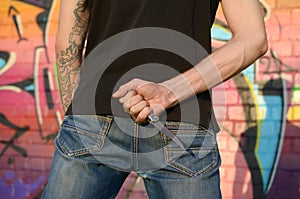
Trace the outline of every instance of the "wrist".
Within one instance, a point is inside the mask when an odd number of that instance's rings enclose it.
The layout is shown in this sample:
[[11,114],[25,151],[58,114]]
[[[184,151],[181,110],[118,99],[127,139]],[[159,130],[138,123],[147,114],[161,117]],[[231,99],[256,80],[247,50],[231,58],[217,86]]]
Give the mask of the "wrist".
[[178,104],[179,103],[179,99],[177,95],[174,93],[173,89],[169,86],[167,82],[163,82],[163,83],[158,84],[163,87],[164,91],[164,97],[166,100],[166,105],[165,103],[166,108],[169,108],[174,106]]
[[193,95],[195,95],[194,89],[193,89],[189,83],[182,75],[178,75],[178,76],[163,82],[159,85],[161,85],[165,87],[169,90],[168,96],[172,102],[177,104],[183,101]]

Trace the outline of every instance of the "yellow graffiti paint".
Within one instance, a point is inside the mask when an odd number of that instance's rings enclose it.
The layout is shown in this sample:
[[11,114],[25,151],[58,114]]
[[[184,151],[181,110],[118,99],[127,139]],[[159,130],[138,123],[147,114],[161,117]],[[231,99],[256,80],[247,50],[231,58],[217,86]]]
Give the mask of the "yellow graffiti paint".
[[296,106],[294,106],[290,108],[289,109],[287,119],[291,121],[294,120],[299,120],[300,118],[300,105]]
[[[257,99],[255,91],[252,84],[250,80],[246,75],[245,78],[245,79],[248,86],[250,92],[253,98],[253,100],[255,108],[256,114],[257,130],[257,140],[260,140],[261,134],[261,122],[260,109],[258,105],[258,99]],[[256,140],[255,153],[258,151],[259,147],[259,142],[257,141]],[[260,169],[262,166],[259,158],[256,158]],[[260,171],[263,172],[263,170]]]
[[11,50],[9,58],[7,62],[4,67],[0,69],[0,75],[1,75],[11,68],[15,63],[16,61],[16,53],[12,51]]
[[292,120],[299,120],[300,118],[300,85],[296,85],[292,88],[291,103],[292,104],[294,104],[288,109],[287,119],[291,121]]
[[21,88],[14,86],[8,85],[10,86],[0,86],[0,90],[4,90],[13,91],[17,93],[20,93],[22,91]]

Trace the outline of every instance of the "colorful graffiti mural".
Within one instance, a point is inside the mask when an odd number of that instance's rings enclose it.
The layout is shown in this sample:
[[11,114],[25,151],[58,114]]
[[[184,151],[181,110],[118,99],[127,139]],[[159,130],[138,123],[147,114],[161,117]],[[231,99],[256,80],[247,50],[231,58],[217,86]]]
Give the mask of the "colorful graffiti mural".
[[[296,77],[299,70],[299,64],[293,65],[285,64],[284,57],[281,60],[273,48],[272,39],[269,39],[270,45],[270,49],[268,53],[254,64],[249,67],[240,74],[233,78],[234,84],[239,93],[243,108],[245,126],[245,130],[238,135],[225,128],[224,133],[228,132],[237,140],[246,160],[249,171],[251,175],[253,198],[278,198],[278,189],[282,188],[289,191],[285,197],[292,198],[296,198],[300,196],[299,189],[299,174],[284,174],[280,171],[285,163],[283,163],[284,155],[282,152],[285,139],[290,139],[289,130],[287,124],[288,120],[294,117],[288,117],[287,112],[294,112],[295,107],[290,107],[288,93],[293,82],[287,82],[286,76]],[[221,21],[217,20],[212,29],[213,37],[218,46],[222,42],[227,42],[231,37],[231,33],[227,26]],[[271,11],[266,3],[261,2],[262,9],[265,14],[267,26],[268,24],[268,19],[271,15]],[[280,178],[287,178],[288,175],[293,175],[287,186],[280,185]],[[238,185],[233,193],[237,193],[237,195],[232,195],[233,198],[240,198],[244,195],[238,192]],[[284,168],[291,171],[300,164],[294,164]],[[285,25],[278,20],[278,29]],[[292,131],[300,133],[299,128]],[[299,138],[300,134],[293,135]],[[295,156],[299,161],[299,157]],[[293,192],[293,196],[289,195]]]
[[55,2],[51,0],[40,1],[32,0],[22,0],[18,1],[0,1],[0,7],[1,29],[0,36],[1,40],[0,51],[0,166],[0,198],[32,198],[40,192],[46,181],[54,145],[51,142],[56,134],[61,119],[60,112],[61,109],[55,81],[53,60],[54,56],[55,23],[49,24],[51,18],[54,14]]
[[[223,162],[221,170],[221,185],[224,198],[264,198],[268,199],[279,198],[300,198],[299,188],[300,184],[300,75],[300,4],[293,0],[286,1],[280,0],[266,0],[261,2],[262,11],[265,17],[270,46],[268,53],[240,74],[225,83],[227,100],[225,105],[227,110],[223,129],[218,138]],[[54,149],[53,140],[59,128],[62,110],[55,76],[54,45],[58,16],[58,8],[59,2],[55,0],[9,0],[0,2],[0,152],[0,198],[34,198],[38,197],[46,182],[51,162],[52,153]],[[132,174],[126,181],[117,198],[147,198],[141,179]],[[231,33],[226,24],[220,9],[212,30],[214,48],[218,48],[231,38]]]

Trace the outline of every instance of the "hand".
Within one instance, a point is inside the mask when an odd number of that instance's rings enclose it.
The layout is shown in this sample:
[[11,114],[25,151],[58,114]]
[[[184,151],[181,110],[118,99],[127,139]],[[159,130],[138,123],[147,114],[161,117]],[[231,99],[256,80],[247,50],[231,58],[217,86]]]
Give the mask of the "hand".
[[178,101],[174,93],[169,89],[161,84],[159,84],[139,79],[134,79],[129,82],[121,86],[113,95],[114,98],[119,98],[119,102],[123,104],[124,110],[129,113],[134,118],[136,122],[141,123],[145,122],[147,119],[147,117],[151,111],[156,115],[159,115],[168,108],[174,106]]

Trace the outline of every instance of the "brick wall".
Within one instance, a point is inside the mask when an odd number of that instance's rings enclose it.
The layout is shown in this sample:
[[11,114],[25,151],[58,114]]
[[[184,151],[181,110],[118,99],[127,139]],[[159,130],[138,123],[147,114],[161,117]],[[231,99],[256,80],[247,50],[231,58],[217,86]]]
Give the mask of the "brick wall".
[[[222,130],[218,136],[219,145],[222,157],[221,178],[221,186],[224,198],[286,198],[299,198],[300,166],[300,64],[300,0],[263,0],[261,9],[264,10],[270,48],[267,54],[240,74],[215,89],[214,100],[217,117],[221,122]],[[54,52],[54,43],[58,17],[58,1],[33,1],[23,0],[21,1],[0,1],[0,8],[0,156],[0,198],[33,198],[38,197],[46,182],[54,148],[53,139],[57,132],[62,119],[60,103],[55,73]],[[130,198],[134,199],[147,198],[142,181],[133,174],[127,179],[117,198]],[[230,38],[230,32],[227,26],[220,22],[225,22],[220,9],[213,30],[213,46],[217,48]],[[223,88],[225,92],[225,100],[220,100]]]

